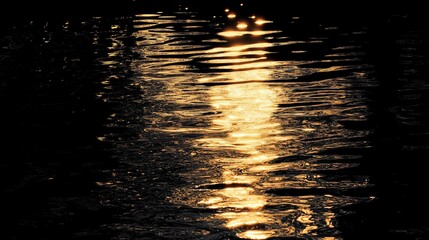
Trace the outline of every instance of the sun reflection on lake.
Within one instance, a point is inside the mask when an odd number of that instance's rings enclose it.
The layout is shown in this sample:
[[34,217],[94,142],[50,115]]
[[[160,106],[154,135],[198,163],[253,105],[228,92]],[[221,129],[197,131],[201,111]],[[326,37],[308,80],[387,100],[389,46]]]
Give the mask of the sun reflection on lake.
[[[244,17],[236,11],[234,18],[223,17],[229,23],[212,26],[224,26],[222,31],[207,35],[206,21],[168,18],[152,19],[137,19],[140,29],[136,36],[140,40],[137,44],[143,58],[133,64],[142,76],[140,86],[145,92],[144,97],[162,103],[154,106],[147,106],[154,113],[146,116],[147,126],[143,135],[161,149],[153,155],[166,157],[182,179],[177,181],[180,186],[166,199],[174,206],[182,204],[193,213],[182,217],[187,221],[193,217],[206,229],[207,225],[213,226],[213,234],[226,231],[235,237],[247,239],[264,239],[276,237],[295,237],[327,239],[332,236],[339,236],[337,220],[340,207],[362,201],[357,198],[344,195],[328,195],[334,191],[367,186],[366,178],[353,176],[349,177],[328,173],[357,166],[356,162],[347,162],[349,156],[322,154],[325,149],[342,147],[339,142],[350,137],[360,136],[354,131],[348,131],[335,121],[335,117],[345,115],[353,120],[355,112],[356,91],[346,92],[348,79],[331,79],[330,74],[326,78],[306,81],[306,76],[317,76],[322,73],[343,71],[351,66],[317,67],[310,62],[281,57],[299,50],[308,51],[305,46],[313,44],[289,36],[270,25],[271,21],[256,15]],[[199,36],[202,40],[195,44],[192,36]],[[151,113],[145,109],[144,114]]]
[[[207,137],[197,140],[202,148],[234,151],[241,156],[213,160],[223,164],[221,183],[226,186],[220,189],[212,195],[199,202],[209,208],[221,210],[217,217],[224,220],[227,228],[238,230],[238,235],[249,239],[266,239],[273,235],[274,231],[262,229],[240,230],[252,226],[261,226],[270,224],[274,220],[263,210],[267,204],[267,196],[257,191],[253,186],[259,184],[264,174],[263,172],[255,172],[249,173],[248,169],[259,164],[267,162],[278,157],[278,150],[275,145],[283,140],[281,125],[273,116],[278,107],[280,90],[276,87],[271,86],[263,81],[271,78],[272,67],[278,64],[265,58],[265,48],[270,45],[261,38],[255,37],[254,42],[237,44],[237,39],[233,40],[235,44],[225,47],[219,47],[207,51],[213,58],[213,54],[221,59],[210,59],[205,62],[212,64],[223,64],[219,66],[212,66],[213,69],[223,69],[228,70],[215,77],[200,78],[199,82],[211,82],[220,80],[237,84],[229,84],[214,86],[209,89],[209,96],[210,104],[215,111],[221,113],[218,117],[212,120],[210,132],[225,133],[220,137]],[[225,37],[238,37],[246,33],[256,36],[266,33],[258,28],[252,31],[246,23],[242,22],[237,24],[235,30],[229,29],[218,34]]]

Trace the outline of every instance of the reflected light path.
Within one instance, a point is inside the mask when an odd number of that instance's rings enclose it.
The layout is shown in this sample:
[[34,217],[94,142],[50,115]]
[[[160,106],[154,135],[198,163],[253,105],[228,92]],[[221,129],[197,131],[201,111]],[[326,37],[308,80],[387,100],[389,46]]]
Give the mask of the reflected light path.
[[[360,155],[345,150],[369,146],[364,137],[368,134],[366,130],[345,129],[337,120],[360,121],[365,119],[367,112],[362,96],[343,75],[354,67],[349,64],[357,57],[352,53],[349,59],[342,56],[339,62],[316,59],[304,60],[287,55],[311,51],[324,42],[294,38],[274,29],[270,21],[255,15],[243,19],[240,13],[229,10],[223,19],[229,23],[216,25],[208,21],[185,17],[140,16],[136,20],[137,49],[141,58],[132,63],[136,73],[140,74],[136,85],[142,89],[144,102],[143,111],[145,127],[140,141],[158,150],[146,153],[154,159],[144,170],[149,176],[154,168],[162,170],[160,175],[173,172],[175,176],[160,182],[158,174],[152,178],[154,189],[169,190],[165,199],[172,211],[158,211],[158,202],[144,210],[152,209],[160,219],[177,219],[177,226],[165,229],[164,223],[148,222],[159,232],[174,235],[178,231],[185,230],[184,236],[189,236],[191,225],[196,235],[213,234],[213,238],[220,239],[226,235],[246,239],[265,239],[277,237],[335,239],[341,235],[337,222],[339,213],[344,214],[342,207],[369,200],[366,198],[346,195],[350,189],[368,187],[368,178],[347,170],[358,166],[356,159]],[[360,70],[356,67],[353,82],[359,77]],[[213,31],[212,26],[220,26]]]
[[[212,120],[210,131],[224,133],[223,137],[205,138],[198,140],[200,146],[207,149],[236,151],[238,157],[217,159],[213,160],[223,166],[221,183],[225,186],[213,195],[198,202],[205,205],[209,208],[221,210],[217,217],[226,221],[225,227],[238,230],[238,236],[250,239],[267,239],[275,233],[271,230],[257,229],[246,230],[246,227],[269,225],[274,219],[263,210],[267,203],[267,197],[252,187],[261,183],[261,179],[264,175],[264,171],[248,172],[250,168],[277,158],[279,150],[275,146],[286,137],[281,137],[281,124],[273,116],[279,103],[278,97],[280,90],[276,87],[270,86],[263,81],[271,78],[272,71],[269,67],[279,64],[268,60],[264,56],[267,52],[264,48],[271,45],[260,38],[254,37],[254,42],[240,44],[238,39],[234,39],[236,44],[226,47],[215,48],[207,51],[208,56],[221,58],[207,60],[207,64],[223,64],[212,68],[228,70],[216,77],[199,79],[200,83],[221,80],[236,83],[216,86],[210,88],[209,93],[210,104],[215,111],[220,113],[218,118]],[[238,23],[235,30],[228,30],[218,34],[228,38],[236,38],[246,34],[257,36],[267,33],[256,28],[253,32],[246,23]]]

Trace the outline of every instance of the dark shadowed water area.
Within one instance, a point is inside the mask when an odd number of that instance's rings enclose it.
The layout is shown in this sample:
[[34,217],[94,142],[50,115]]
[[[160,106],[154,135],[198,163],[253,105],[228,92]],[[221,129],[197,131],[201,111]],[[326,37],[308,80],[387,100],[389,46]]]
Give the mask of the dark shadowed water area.
[[[429,34],[424,15],[415,7],[396,5],[380,7],[354,3],[353,8],[335,1],[290,3],[287,8],[273,1],[187,1],[127,1],[125,5],[69,11],[65,14],[26,13],[0,19],[0,104],[1,122],[0,168],[2,232],[2,239],[251,239],[429,239],[429,202],[426,197],[429,141]],[[17,11],[17,3],[11,9]]]

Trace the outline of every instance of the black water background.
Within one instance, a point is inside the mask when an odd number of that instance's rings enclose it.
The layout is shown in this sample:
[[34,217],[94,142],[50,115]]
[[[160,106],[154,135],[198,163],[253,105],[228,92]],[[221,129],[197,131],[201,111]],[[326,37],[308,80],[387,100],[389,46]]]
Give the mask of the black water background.
[[[2,214],[7,221],[3,225],[7,236],[20,239],[31,236],[35,239],[58,239],[71,237],[72,232],[79,235],[76,231],[89,228],[108,217],[110,209],[101,209],[98,197],[90,193],[96,182],[103,179],[102,169],[109,169],[117,163],[110,155],[109,150],[110,146],[96,138],[106,132],[106,120],[112,112],[115,102],[106,103],[96,96],[102,82],[111,77],[119,76],[112,85],[118,85],[118,89],[129,73],[126,67],[120,69],[113,66],[102,66],[99,61],[108,55],[107,46],[113,44],[108,40],[111,21],[119,21],[109,17],[96,22],[90,17],[71,18],[69,30],[62,29],[63,18],[41,18],[25,19],[2,27],[2,54],[1,89],[2,133],[3,143],[1,147],[2,156],[1,166]],[[93,45],[93,38],[99,38],[101,42]],[[99,233],[90,233],[92,240]]]
[[[96,138],[116,131],[127,137],[127,129],[109,128],[109,118],[128,96],[120,96],[114,94],[126,92],[131,95],[134,90],[127,85],[127,78],[132,75],[126,58],[111,66],[99,63],[108,56],[111,37],[121,34],[126,38],[131,38],[134,11],[119,14],[97,13],[101,17],[94,21],[90,13],[61,16],[26,16],[1,24],[0,85],[2,136],[0,172],[3,217],[7,220],[4,226],[6,239],[69,239],[108,239],[112,233],[99,230],[99,226],[121,209],[100,204],[98,196],[102,194],[95,183],[104,179],[108,169],[120,167],[109,144]],[[428,152],[428,122],[429,114],[428,87],[429,33],[422,15],[417,10],[399,7],[389,10],[372,9],[369,15],[343,12],[335,14],[319,14],[308,16],[305,11],[295,10],[306,17],[310,23],[331,21],[346,27],[362,24],[368,27],[367,42],[367,62],[373,66],[373,73],[379,87],[368,89],[370,107],[372,114],[368,122],[363,125],[352,123],[349,128],[363,128],[372,130],[371,140],[376,147],[366,153],[367,160],[359,168],[368,174],[375,187],[371,189],[380,199],[368,205],[351,207],[356,214],[347,216],[340,223],[345,239],[370,239],[380,237],[392,239],[423,239],[429,235],[429,204],[424,195],[427,183],[425,166]],[[113,80],[108,102],[97,96],[105,79]],[[281,20],[286,11],[278,10],[272,14]],[[66,18],[71,23],[67,31],[62,25]],[[121,25],[120,31],[109,29],[112,24]],[[367,8],[359,5],[358,10]]]

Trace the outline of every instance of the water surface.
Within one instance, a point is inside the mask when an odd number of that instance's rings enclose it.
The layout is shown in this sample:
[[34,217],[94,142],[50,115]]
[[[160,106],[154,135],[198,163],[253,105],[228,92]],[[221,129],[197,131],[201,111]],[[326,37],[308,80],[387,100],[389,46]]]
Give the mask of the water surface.
[[408,15],[387,15],[360,21],[344,15],[328,16],[276,11],[270,14],[267,6],[252,4],[219,4],[211,10],[198,4],[172,4],[168,6],[141,6],[133,13],[121,15],[24,19],[4,26],[2,30],[0,63],[4,66],[0,88],[2,101],[11,103],[1,107],[6,117],[4,132],[10,143],[1,147],[10,156],[2,163],[4,192],[9,207],[6,211],[11,239],[24,239],[30,235],[40,239],[290,239],[368,239],[382,237],[393,239],[424,239],[428,232],[428,206],[422,194],[425,187],[424,170],[420,167],[428,148],[427,73],[426,69],[428,32]]

